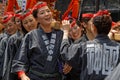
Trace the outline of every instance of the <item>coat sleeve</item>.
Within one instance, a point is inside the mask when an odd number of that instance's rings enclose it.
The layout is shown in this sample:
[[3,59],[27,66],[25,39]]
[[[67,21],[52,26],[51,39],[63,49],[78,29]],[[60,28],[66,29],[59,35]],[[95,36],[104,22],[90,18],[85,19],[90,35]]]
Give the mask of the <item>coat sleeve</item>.
[[25,36],[22,41],[20,47],[15,56],[12,63],[12,67],[11,71],[13,72],[24,71],[26,72],[29,68],[28,65],[29,67],[29,60],[28,55],[29,49],[30,35],[29,34]]

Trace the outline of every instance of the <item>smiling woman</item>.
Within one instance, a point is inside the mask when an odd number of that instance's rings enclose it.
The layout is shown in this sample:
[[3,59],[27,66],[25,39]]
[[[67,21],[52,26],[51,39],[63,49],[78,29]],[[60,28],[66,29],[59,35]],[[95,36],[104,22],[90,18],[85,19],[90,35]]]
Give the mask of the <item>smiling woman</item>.
[[66,76],[66,80],[79,80],[80,76],[79,74],[81,73],[80,70],[78,62],[79,56],[78,56],[73,59],[73,58],[75,55],[75,54],[78,50],[79,46],[83,43],[87,41],[86,34],[84,34],[84,29],[79,21],[77,21],[73,18],[66,20],[64,20],[62,21],[63,27],[64,36],[63,34],[63,40],[61,44],[61,51],[60,49],[62,56],[63,59],[64,57],[65,63],[63,69],[64,74],[66,74],[67,78]]
[[[18,51],[18,53],[15,57],[13,61],[12,72],[17,72],[21,80],[55,80],[61,80],[61,76],[59,72],[59,63],[61,58],[60,57],[60,45],[62,38],[63,32],[60,30],[53,29],[51,26],[52,20],[52,13],[48,6],[46,2],[42,2],[42,1],[36,4],[33,9],[32,8],[34,18],[37,20],[38,24],[38,29],[31,31],[27,34],[25,36],[22,42],[20,49],[20,51]],[[27,22],[24,17],[25,22],[24,20],[23,24],[27,24],[28,21],[31,21],[29,18]],[[29,26],[31,26],[30,24]],[[29,17],[30,19],[30,16]]]

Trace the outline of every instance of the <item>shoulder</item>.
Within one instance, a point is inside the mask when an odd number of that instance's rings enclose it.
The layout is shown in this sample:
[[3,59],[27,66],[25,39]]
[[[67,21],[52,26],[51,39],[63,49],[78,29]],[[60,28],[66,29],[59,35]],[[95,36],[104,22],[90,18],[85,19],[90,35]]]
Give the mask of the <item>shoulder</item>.
[[11,39],[15,39],[16,37],[16,33],[12,35],[9,37],[9,41]]
[[63,31],[59,29],[58,31],[58,29],[54,29],[56,32],[63,33]]

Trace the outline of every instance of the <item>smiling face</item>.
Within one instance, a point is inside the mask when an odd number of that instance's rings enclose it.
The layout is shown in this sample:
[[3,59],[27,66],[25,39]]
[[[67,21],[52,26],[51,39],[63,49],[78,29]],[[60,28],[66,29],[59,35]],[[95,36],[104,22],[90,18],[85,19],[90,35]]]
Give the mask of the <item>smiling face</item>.
[[25,17],[22,21],[24,27],[28,32],[32,30],[37,28],[37,23],[35,19],[31,13],[29,16]]
[[39,9],[38,10],[37,17],[37,21],[43,26],[50,26],[52,21],[52,13],[48,7],[49,6],[45,6]]
[[82,29],[83,28],[79,27],[76,23],[70,30],[69,32],[70,36],[73,40],[76,40],[80,38],[82,34]]
[[6,32],[10,35],[14,34],[17,30],[17,28],[14,21],[12,19],[10,20],[6,23]]

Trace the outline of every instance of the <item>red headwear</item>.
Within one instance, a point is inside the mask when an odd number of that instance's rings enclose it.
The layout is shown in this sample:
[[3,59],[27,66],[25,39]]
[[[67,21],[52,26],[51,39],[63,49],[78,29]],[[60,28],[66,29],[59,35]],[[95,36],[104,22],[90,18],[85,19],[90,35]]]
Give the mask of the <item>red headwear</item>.
[[76,20],[73,20],[70,26],[70,28],[73,28],[75,26],[76,22]]
[[42,3],[34,6],[31,11],[36,10],[34,9],[38,9],[42,7],[47,6],[47,3],[45,2]]
[[91,13],[84,13],[83,15],[82,13],[82,18],[92,18],[93,16],[93,14]]
[[15,17],[17,17],[21,19],[22,19],[22,15],[20,14],[15,14]]
[[4,20],[2,20],[2,23],[7,23],[14,15],[14,13],[8,12],[4,14],[6,15],[4,16],[8,17]]
[[114,28],[117,24],[117,23],[112,21],[112,28]]
[[33,12],[30,11],[26,13],[26,14],[21,17],[21,21],[22,20],[28,16]]
[[95,13],[93,17],[99,16],[102,15],[110,15],[109,11],[107,10],[99,10],[96,14]]
[[73,28],[76,23],[76,20],[72,17],[65,17],[64,20],[68,20],[72,19],[72,22],[70,24],[70,28]]

